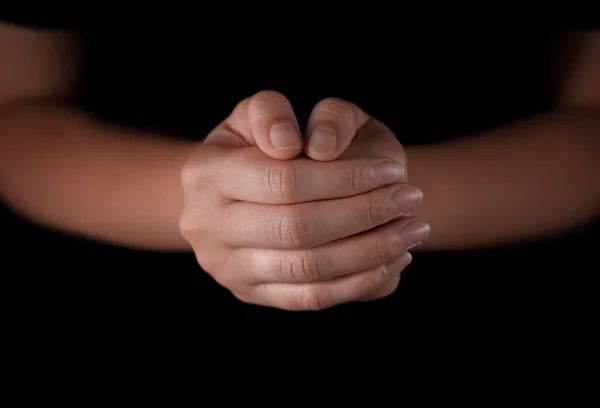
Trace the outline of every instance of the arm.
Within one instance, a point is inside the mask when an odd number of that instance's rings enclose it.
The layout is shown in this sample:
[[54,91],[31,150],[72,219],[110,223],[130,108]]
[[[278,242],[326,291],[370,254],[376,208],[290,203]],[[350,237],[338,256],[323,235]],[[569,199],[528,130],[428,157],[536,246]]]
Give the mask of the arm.
[[65,32],[27,30],[0,24],[0,151],[0,197],[17,212],[40,224],[120,244],[143,248],[173,250],[190,248],[178,229],[181,204],[180,171],[191,149],[191,143],[163,139],[158,135],[140,133],[100,123],[67,104],[77,84],[77,55],[74,38]]
[[418,215],[429,221],[433,227],[431,236],[420,249],[458,249],[497,244],[544,235],[586,223],[600,213],[600,32],[570,34],[566,50],[571,54],[562,58],[571,63],[558,85],[556,106],[553,111],[461,140],[436,145],[407,148],[411,183],[423,190],[425,199]]

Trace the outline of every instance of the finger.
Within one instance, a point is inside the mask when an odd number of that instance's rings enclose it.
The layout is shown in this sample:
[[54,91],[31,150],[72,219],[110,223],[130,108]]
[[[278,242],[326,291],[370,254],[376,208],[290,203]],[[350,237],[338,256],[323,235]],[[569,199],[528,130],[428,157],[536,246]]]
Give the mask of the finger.
[[217,185],[221,194],[226,197],[235,200],[267,204],[292,204],[320,200],[354,196],[388,184],[405,180],[405,168],[392,159],[370,158],[347,159],[324,163],[304,158],[289,160],[275,160],[266,156],[258,149],[246,148],[233,150],[230,156],[217,167],[218,179]]
[[227,268],[236,280],[245,279],[251,284],[268,283],[308,283],[328,280],[379,267],[387,268],[390,263],[402,256],[407,249],[424,240],[429,234],[429,224],[414,218],[403,218],[367,232],[307,250],[282,250],[242,248],[231,253],[228,259]]
[[398,140],[392,131],[386,125],[379,121],[372,118],[369,122],[359,129],[353,139],[349,148],[344,151],[340,157],[341,158],[365,157],[367,151],[369,156],[374,157],[387,157],[395,160],[402,165],[406,167],[406,156]]
[[233,128],[237,134],[243,136],[250,145],[256,145],[270,157],[281,160],[290,159],[297,156],[302,152],[303,142],[298,123],[291,104],[285,96],[275,91],[262,91],[242,101],[234,110],[226,123]]
[[396,277],[411,261],[411,255],[406,253],[399,258],[387,269],[381,267],[347,276],[323,282],[302,284],[268,283],[254,286],[249,298],[251,302],[286,310],[298,311],[303,310],[320,310],[360,299],[374,292]]
[[306,131],[307,139],[305,150],[306,154],[312,159],[322,161],[328,161],[336,159],[345,151],[354,137],[357,131],[369,121],[369,116],[354,104],[337,98],[329,98],[323,100],[316,105],[309,117]]
[[326,200],[286,206],[276,206],[239,202],[232,203],[225,210],[221,238],[232,247],[243,248],[286,249],[307,249],[366,231],[384,224],[415,209],[421,202],[422,194],[417,188],[404,184],[396,184],[353,197],[331,200]]
[[365,302],[372,301],[382,299],[391,295],[396,291],[400,282],[402,273],[400,273],[382,286],[370,294],[357,300],[361,302]]

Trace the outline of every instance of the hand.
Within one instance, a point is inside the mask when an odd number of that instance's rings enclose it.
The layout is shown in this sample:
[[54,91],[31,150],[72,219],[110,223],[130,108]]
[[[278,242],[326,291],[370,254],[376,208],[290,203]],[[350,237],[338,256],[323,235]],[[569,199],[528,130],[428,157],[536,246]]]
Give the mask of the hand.
[[[309,118],[307,127],[305,149],[306,155],[315,160],[326,161],[338,159],[377,157],[386,157],[395,160],[407,170],[407,161],[404,149],[389,128],[379,121],[369,116],[354,104],[337,98],[328,98],[318,103],[314,108]],[[378,290],[366,296],[362,300],[373,300],[387,296],[394,292],[399,284],[400,274],[389,281]],[[420,233],[424,240],[429,235],[429,226],[425,223],[412,221],[409,225],[413,228],[422,228]],[[404,241],[404,247],[408,249],[417,245],[417,241],[409,245]],[[405,214],[405,220],[410,220],[409,214]],[[405,232],[414,233],[408,227]]]
[[304,149],[307,156],[317,161],[330,161],[340,158],[375,157],[385,157],[395,160],[407,170],[406,154],[403,147],[389,128],[375,118],[371,117],[353,103],[336,98],[329,98],[321,101],[314,108],[309,118],[305,136],[306,141]]
[[[411,222],[406,220],[392,221],[418,204],[420,197],[415,189],[397,183],[404,179],[403,167],[394,161],[372,157],[320,162],[304,158],[294,158],[302,152],[300,132],[292,109],[286,98],[274,92],[262,92],[239,104],[228,118],[214,130],[192,155],[182,171],[184,202],[180,225],[183,236],[189,241],[201,266],[219,283],[230,290],[242,301],[290,310],[321,309],[361,298],[380,289],[411,261],[403,246],[423,240],[421,234],[400,240],[399,232]],[[269,136],[274,126],[277,132],[274,143]],[[282,149],[276,149],[277,141],[284,141]]]

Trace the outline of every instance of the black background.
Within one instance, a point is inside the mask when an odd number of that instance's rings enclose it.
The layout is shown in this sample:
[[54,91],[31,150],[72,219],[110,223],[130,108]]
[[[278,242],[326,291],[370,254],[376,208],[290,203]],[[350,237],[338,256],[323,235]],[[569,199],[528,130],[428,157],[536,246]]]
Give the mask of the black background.
[[[80,104],[107,119],[198,140],[220,121],[239,100],[261,89],[277,89],[289,97],[302,123],[316,101],[327,96],[347,97],[389,125],[404,144],[429,143],[476,132],[547,109],[552,104],[548,73],[555,33],[533,30],[457,31],[401,28],[397,25],[352,23],[341,24],[345,33],[334,47],[318,44],[322,36],[335,34],[335,28],[327,26],[317,33],[292,26],[261,31],[259,23],[229,25],[220,29],[200,28],[200,23],[174,13],[161,16],[162,24],[153,23],[156,10],[146,10],[150,17],[131,26],[131,20],[112,16],[85,23],[82,32],[89,46]],[[23,327],[41,325],[53,331],[84,324],[112,328],[158,319],[187,319],[192,330],[199,329],[209,320],[233,326],[241,321],[257,323],[271,321],[307,324],[350,324],[368,334],[386,326],[411,336],[415,329],[434,338],[448,339],[468,333],[499,339],[543,339],[564,336],[585,340],[594,320],[594,276],[600,270],[595,244],[598,240],[598,227],[530,244],[472,252],[448,253],[415,253],[413,264],[404,272],[399,290],[390,298],[377,302],[346,305],[321,312],[286,312],[242,304],[200,270],[192,254],[151,253],[91,242],[34,226],[2,207],[1,217],[3,290],[9,300],[7,310]]]

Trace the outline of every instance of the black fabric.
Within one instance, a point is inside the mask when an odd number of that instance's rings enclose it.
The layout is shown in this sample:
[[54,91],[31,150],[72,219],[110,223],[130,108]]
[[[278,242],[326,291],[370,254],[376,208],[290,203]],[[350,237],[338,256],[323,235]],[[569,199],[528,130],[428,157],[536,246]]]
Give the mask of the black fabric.
[[72,13],[65,12],[63,15],[55,3],[51,6],[41,4],[22,4],[25,2],[19,2],[20,4],[15,6],[13,1],[13,6],[3,6],[0,10],[0,21],[6,23],[19,26],[36,29],[69,29],[77,26],[77,22]]
[[[63,18],[12,16],[12,20],[47,27],[79,27],[87,46],[86,65],[80,104],[108,120],[164,131],[178,137],[201,140],[241,99],[263,89],[279,90],[290,99],[302,124],[313,106],[320,98],[335,96],[351,100],[387,124],[405,145],[430,143],[481,131],[549,108],[552,100],[548,71],[557,32],[537,30],[454,30],[417,27],[374,19],[318,19],[319,24],[276,23],[277,19],[238,18],[233,22],[228,15],[197,16],[189,11],[146,8],[141,19],[100,11],[74,25]],[[397,293],[380,303],[347,305],[320,313],[289,313],[241,304],[199,269],[192,254],[153,254],[89,242],[46,231],[10,216],[13,250],[24,254],[15,272],[27,275],[29,287],[44,287],[37,294],[48,304],[64,304],[63,313],[73,316],[72,304],[83,305],[78,312],[101,316],[108,310],[126,310],[127,318],[160,310],[183,291],[189,291],[194,319],[248,317],[256,320],[278,318],[299,322],[332,321],[350,317],[355,324],[373,328],[412,321],[446,336],[454,330],[502,327],[517,331],[577,324],[577,319],[566,318],[567,310],[585,316],[589,298],[583,294],[590,271],[599,264],[585,249],[596,235],[591,232],[570,235],[555,241],[472,253],[416,253]],[[54,296],[40,294],[50,287]]]

